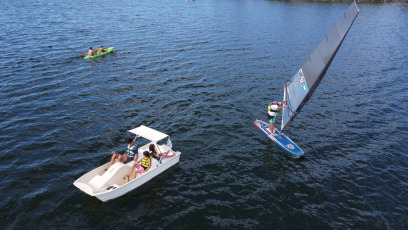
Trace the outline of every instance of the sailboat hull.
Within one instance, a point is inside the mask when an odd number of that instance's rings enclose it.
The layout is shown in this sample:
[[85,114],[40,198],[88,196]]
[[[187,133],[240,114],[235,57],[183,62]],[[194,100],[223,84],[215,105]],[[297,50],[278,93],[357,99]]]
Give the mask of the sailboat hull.
[[257,127],[264,133],[273,141],[280,147],[284,150],[297,157],[301,157],[305,155],[302,149],[288,137],[283,133],[279,134],[279,133],[278,129],[274,128],[274,133],[278,135],[274,136],[270,134],[272,133],[269,130],[269,124],[261,120],[257,120],[253,122],[256,127]]

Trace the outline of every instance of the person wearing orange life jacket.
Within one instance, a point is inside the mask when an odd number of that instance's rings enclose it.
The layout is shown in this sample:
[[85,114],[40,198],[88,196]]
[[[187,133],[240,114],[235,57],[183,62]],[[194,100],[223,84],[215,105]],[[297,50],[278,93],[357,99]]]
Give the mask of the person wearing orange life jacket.
[[106,52],[106,51],[103,47],[102,45],[99,49],[98,53]]
[[125,175],[128,177],[130,177],[132,173],[132,171],[136,168],[137,168],[135,171],[135,177],[136,179],[136,174],[139,173],[141,174],[145,172],[150,169],[151,165],[151,159],[150,155],[148,151],[144,151],[143,153],[144,157],[140,160],[138,161],[137,162],[135,158],[136,164],[133,165],[128,174]]
[[279,111],[279,109],[287,108],[289,106],[287,105],[283,105],[288,101],[286,100],[282,101],[280,104],[276,98],[269,104],[268,109],[268,115],[269,127],[271,134],[271,135],[275,136],[277,135],[273,132],[276,120],[275,119],[276,116]]

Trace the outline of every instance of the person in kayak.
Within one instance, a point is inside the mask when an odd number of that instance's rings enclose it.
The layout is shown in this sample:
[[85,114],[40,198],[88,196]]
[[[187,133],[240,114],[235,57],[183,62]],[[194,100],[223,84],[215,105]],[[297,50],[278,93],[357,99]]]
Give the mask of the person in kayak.
[[95,54],[91,46],[88,52],[88,54],[90,58]]
[[99,53],[106,52],[106,51],[103,47],[102,45],[99,49]]
[[150,155],[148,151],[144,151],[143,153],[144,157],[140,160],[138,161],[137,162],[135,158],[136,163],[133,165],[128,174],[125,175],[128,177],[130,177],[132,173],[132,171],[136,168],[137,168],[135,171],[135,177],[136,179],[136,174],[139,173],[141,174],[145,172],[150,169],[151,163],[151,159]]
[[118,159],[118,162],[122,162],[126,164],[127,163],[133,160],[138,158],[138,148],[135,144],[133,139],[130,136],[127,140],[127,147],[125,153],[122,155],[115,153],[112,155],[109,167],[113,165],[114,164],[116,159]]
[[276,120],[275,119],[276,116],[279,111],[279,109],[287,108],[289,106],[287,105],[283,105],[288,101],[286,100],[279,102],[276,98],[269,104],[268,109],[268,115],[269,127],[271,134],[271,135],[275,136],[277,135],[273,132]]
[[152,143],[149,147],[149,152],[153,158],[155,158],[159,163],[160,161],[161,160],[165,158],[170,158],[175,156],[175,154],[169,155],[170,150],[166,151],[164,154],[160,154],[155,145],[153,144]]

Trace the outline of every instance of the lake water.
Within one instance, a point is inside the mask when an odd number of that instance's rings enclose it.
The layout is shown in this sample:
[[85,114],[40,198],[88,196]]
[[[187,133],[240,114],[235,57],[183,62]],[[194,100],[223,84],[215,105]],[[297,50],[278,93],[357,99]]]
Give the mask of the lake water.
[[[408,67],[408,4],[359,4],[360,13],[322,82],[311,99],[286,132],[305,152],[305,158],[293,158],[269,140],[251,122],[256,118],[266,120],[267,106],[271,99],[283,97],[283,84],[289,80],[351,3],[326,3],[282,2],[258,0],[198,0],[191,2],[170,0],[152,1],[129,0],[117,1],[24,1],[1,0],[0,22],[0,77],[0,229],[251,229],[406,229],[408,225],[408,89],[407,85]],[[140,188],[105,204],[79,190],[72,183],[83,174],[109,160],[111,150],[124,151],[127,130],[143,124],[171,135],[174,149],[182,152],[180,163]],[[81,53],[99,45],[115,47],[116,52],[91,61],[82,59]]]

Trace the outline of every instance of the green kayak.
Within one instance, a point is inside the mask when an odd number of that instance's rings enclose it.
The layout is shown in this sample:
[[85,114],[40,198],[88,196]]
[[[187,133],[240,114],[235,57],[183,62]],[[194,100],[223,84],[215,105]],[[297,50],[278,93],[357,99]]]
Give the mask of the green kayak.
[[[94,55],[93,55],[91,59],[98,58],[96,57],[102,56],[109,53],[113,51],[114,47],[110,47],[106,49],[106,52],[98,53]],[[89,59],[89,55],[88,55],[83,58],[85,59]]]

